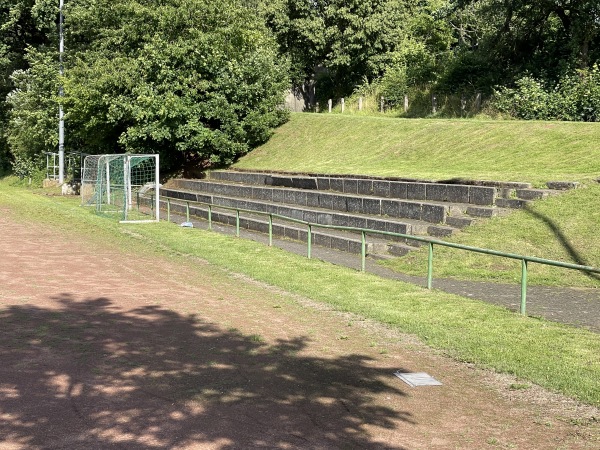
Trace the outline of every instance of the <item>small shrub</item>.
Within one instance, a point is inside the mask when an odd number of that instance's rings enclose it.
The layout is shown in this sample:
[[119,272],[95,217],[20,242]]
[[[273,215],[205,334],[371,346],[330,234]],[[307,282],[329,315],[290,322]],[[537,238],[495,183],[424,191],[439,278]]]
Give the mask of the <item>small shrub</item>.
[[506,113],[515,118],[530,120],[550,120],[583,121],[593,122],[600,121],[600,68],[595,64],[591,69],[579,70],[575,73],[566,75],[553,87],[546,87],[539,81],[527,75],[516,81],[516,88],[500,87],[495,91],[493,105],[502,113]]

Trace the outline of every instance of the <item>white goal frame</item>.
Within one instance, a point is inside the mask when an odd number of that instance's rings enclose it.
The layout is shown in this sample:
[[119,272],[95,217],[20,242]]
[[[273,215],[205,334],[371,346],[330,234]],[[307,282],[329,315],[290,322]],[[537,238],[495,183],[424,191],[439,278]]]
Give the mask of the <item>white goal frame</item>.
[[[120,223],[135,223],[158,222],[160,218],[160,211],[159,154],[107,154],[105,155],[90,155],[85,158],[82,179],[81,190],[82,206],[95,206],[98,213],[120,214],[121,218]],[[137,210],[134,209],[134,197],[137,205]],[[141,207],[149,211],[141,213]],[[152,191],[151,197],[146,195]]]

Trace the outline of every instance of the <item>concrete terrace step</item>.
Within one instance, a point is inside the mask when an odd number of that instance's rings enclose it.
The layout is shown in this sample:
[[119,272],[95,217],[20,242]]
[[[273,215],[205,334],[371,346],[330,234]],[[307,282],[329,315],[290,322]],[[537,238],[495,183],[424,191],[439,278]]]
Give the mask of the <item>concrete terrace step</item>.
[[215,171],[208,174],[210,180],[258,186],[264,186],[283,187],[306,190],[333,191],[345,194],[357,194],[363,196],[374,196],[382,198],[444,202],[464,203],[480,205],[493,205],[497,192],[496,187],[437,183],[432,182],[406,181],[383,179],[359,178],[324,176],[292,176],[269,174],[226,171]]
[[[352,253],[360,254],[362,250],[362,239],[357,234],[339,230],[321,229],[314,227],[311,233],[312,244]],[[366,250],[367,256],[377,257],[396,256],[402,256],[415,248],[401,242],[391,242],[383,238],[366,234]],[[308,227],[275,218],[272,224],[272,232],[274,236],[285,238],[296,241],[307,242],[308,238]],[[240,229],[244,229],[267,234],[269,227],[268,221],[264,216],[242,213],[239,220]],[[211,221],[231,226],[236,226],[237,217],[234,212],[215,209],[211,213]],[[199,205],[190,207],[190,216],[208,220],[208,207]],[[182,216],[186,215],[186,204],[174,202],[170,206],[171,212]],[[161,209],[167,209],[166,201],[161,201]]]
[[[240,197],[230,197],[213,194],[205,194],[200,192],[170,188],[161,188],[161,195],[175,199],[203,202],[223,206],[275,214],[317,224],[343,226],[404,234],[419,235],[427,235],[441,237],[452,235],[457,229],[452,227],[416,220],[361,214],[360,212],[353,213],[341,212],[329,209],[300,205],[272,202],[265,200],[250,200]],[[398,241],[404,239],[397,237],[389,237],[389,239]],[[417,245],[414,240],[409,240],[410,245]]]
[[215,171],[207,173],[208,178],[212,180],[261,186],[285,187],[312,190],[328,190],[344,193],[411,200],[464,203],[482,206],[497,206],[511,208],[523,208],[527,203],[520,202],[508,202],[501,200],[498,204],[497,199],[508,199],[531,200],[543,198],[558,193],[562,190],[577,188],[578,183],[568,182],[547,182],[548,189],[532,189],[530,183],[462,180],[458,179],[439,182],[393,178],[363,177],[351,175],[341,176],[310,174],[248,172],[231,171]]
[[426,202],[391,198],[366,197],[356,194],[347,194],[316,191],[312,192],[300,189],[290,188],[250,186],[211,181],[178,179],[170,181],[167,187],[163,188],[163,195],[169,195],[177,197],[176,191],[186,191],[189,198],[193,200],[195,192],[199,201],[212,202],[212,197],[217,198],[221,196],[232,198],[241,198],[263,202],[282,203],[292,205],[351,213],[375,215],[423,221],[433,224],[444,224],[448,216],[466,212],[469,204],[433,202]]

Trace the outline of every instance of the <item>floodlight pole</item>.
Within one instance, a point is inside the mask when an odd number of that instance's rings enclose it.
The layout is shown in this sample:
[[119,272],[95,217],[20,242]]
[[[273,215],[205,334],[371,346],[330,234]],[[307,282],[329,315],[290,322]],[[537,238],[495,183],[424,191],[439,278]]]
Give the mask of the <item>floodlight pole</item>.
[[61,84],[59,90],[59,142],[58,146],[59,160],[59,184],[64,184],[64,117],[62,101],[64,94],[62,83],[62,77],[64,73],[63,65],[64,35],[63,25],[64,19],[63,14],[64,0],[59,0],[59,70],[61,78]]

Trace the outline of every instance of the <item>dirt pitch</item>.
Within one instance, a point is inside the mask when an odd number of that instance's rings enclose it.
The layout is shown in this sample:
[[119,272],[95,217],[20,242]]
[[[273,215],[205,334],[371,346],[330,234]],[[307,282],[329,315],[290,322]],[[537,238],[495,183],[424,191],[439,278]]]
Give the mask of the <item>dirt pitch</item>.
[[[535,387],[520,389],[517,381],[452,361],[406,336],[354,316],[345,315],[206,264],[172,256],[133,256],[126,251],[38,225],[15,222],[6,208],[0,213],[0,449],[152,449],[345,448],[386,449],[594,449],[600,446],[597,409],[585,407]],[[397,370],[430,373],[444,386],[410,388],[392,374]]]

